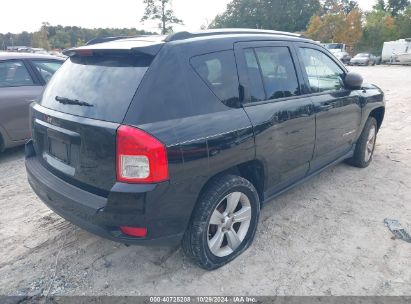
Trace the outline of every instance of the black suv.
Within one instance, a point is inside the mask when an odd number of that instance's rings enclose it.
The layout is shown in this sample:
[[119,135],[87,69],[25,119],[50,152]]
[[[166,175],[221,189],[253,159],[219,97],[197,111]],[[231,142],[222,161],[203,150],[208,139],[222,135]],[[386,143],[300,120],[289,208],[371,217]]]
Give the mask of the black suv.
[[32,140],[26,144],[26,166],[30,184],[39,197],[58,214],[81,227],[106,238],[128,244],[177,244],[182,241],[184,251],[204,269],[215,269],[234,259],[250,245],[255,234],[261,207],[278,195],[331,165],[345,160],[358,167],[367,167],[371,161],[377,133],[383,120],[385,110],[383,92],[376,86],[362,84],[361,76],[351,73],[323,47],[312,41],[289,33],[255,30],[219,30],[195,33],[181,32],[166,36],[96,39],[85,46],[65,51],[69,58],[51,79],[40,101],[31,105]]

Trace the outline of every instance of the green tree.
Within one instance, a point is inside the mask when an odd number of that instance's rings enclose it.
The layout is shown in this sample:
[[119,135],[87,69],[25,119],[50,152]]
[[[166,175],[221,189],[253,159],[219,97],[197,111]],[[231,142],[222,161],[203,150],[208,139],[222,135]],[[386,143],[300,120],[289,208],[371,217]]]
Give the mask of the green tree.
[[4,50],[6,49],[6,45],[5,38],[3,34],[0,34],[0,50]]
[[[357,51],[369,51],[377,54],[381,53],[384,42],[391,41],[403,38],[407,38],[411,37],[411,6],[408,1],[389,1],[387,3],[382,0],[378,0],[378,4],[374,6],[372,11],[366,14],[364,30],[364,34],[361,40],[357,46]],[[408,6],[403,6],[408,2]]]
[[357,2],[352,0],[342,0],[341,2],[343,7],[344,13],[347,15],[351,12],[355,10],[359,10],[359,7]]
[[263,6],[262,2],[254,0],[233,0],[228,4],[225,12],[221,14],[216,16],[215,18],[209,26],[211,28],[242,28],[262,28],[264,23],[263,16]]
[[21,32],[23,33],[13,35],[14,43],[15,45],[24,46],[29,46],[31,42],[32,37],[31,37],[32,35],[26,31]]
[[376,4],[373,7],[374,10],[386,11],[386,5],[384,0],[378,0]]
[[120,36],[131,36],[152,34],[156,33],[147,32],[133,28],[124,28],[120,29],[112,28],[105,28],[89,29],[73,26],[60,26],[62,25],[53,26],[44,22],[39,30],[33,33],[24,32],[16,34],[10,33],[4,34],[0,34],[0,49],[4,49],[8,46],[17,45],[42,48],[47,49],[53,48],[62,49],[79,45],[83,45],[90,40],[97,37]]
[[366,18],[363,37],[356,47],[356,51],[366,51],[371,52],[377,54],[381,53],[384,42],[399,39],[398,29],[396,24],[396,20],[392,17],[390,13],[380,10],[375,10],[366,14]]
[[390,12],[392,16],[397,16],[402,12],[410,5],[410,1],[408,0],[388,0],[387,8],[389,12]]
[[293,32],[305,30],[310,19],[320,8],[320,0],[233,0],[228,4],[225,12],[217,16],[211,24],[210,28],[221,28],[225,27],[236,28],[260,28]]
[[322,7],[321,11],[323,15],[328,14],[338,14],[342,12],[346,15],[348,15],[351,11],[355,9],[359,9],[358,4],[356,1],[350,0],[325,0],[322,6]]
[[33,32],[32,41],[32,45],[33,47],[42,48],[46,50],[49,50],[50,48],[50,44],[48,38],[49,34],[48,32],[48,28],[50,24],[47,22],[43,22],[41,27],[39,31],[34,33]]
[[71,40],[70,33],[66,31],[63,29],[59,30],[56,30],[55,35],[50,38],[50,43],[52,47],[53,48],[58,49],[62,49],[69,48],[72,44],[71,45]]
[[349,10],[342,9],[341,3],[336,3],[337,6],[328,10],[328,13],[321,15],[316,15],[311,18],[306,34],[309,37],[317,41],[326,42],[337,42],[346,44],[349,49],[353,49],[363,36],[362,17],[362,12],[357,8],[350,9],[347,15],[345,12]]
[[409,5],[402,14],[396,17],[396,25],[398,33],[399,38],[410,38],[411,36],[411,5]]
[[172,31],[172,25],[177,24],[183,24],[182,20],[176,17],[172,8],[171,4],[171,0],[143,0],[145,5],[146,5],[145,10],[144,16],[142,17],[141,22],[149,20],[159,20],[160,22],[158,26],[161,31],[163,35],[168,33]]

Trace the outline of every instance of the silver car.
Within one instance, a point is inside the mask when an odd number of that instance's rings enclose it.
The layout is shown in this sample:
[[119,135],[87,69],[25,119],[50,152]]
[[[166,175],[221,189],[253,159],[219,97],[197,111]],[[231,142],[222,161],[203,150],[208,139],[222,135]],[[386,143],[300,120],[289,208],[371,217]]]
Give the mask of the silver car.
[[376,57],[373,55],[369,53],[359,53],[350,60],[350,65],[364,65],[362,66],[375,65],[376,63]]
[[63,64],[64,59],[54,56],[33,54],[17,53],[5,53],[0,53],[0,152],[5,149],[23,144],[30,137],[29,124],[29,104],[39,96],[42,92],[44,87],[58,68]]

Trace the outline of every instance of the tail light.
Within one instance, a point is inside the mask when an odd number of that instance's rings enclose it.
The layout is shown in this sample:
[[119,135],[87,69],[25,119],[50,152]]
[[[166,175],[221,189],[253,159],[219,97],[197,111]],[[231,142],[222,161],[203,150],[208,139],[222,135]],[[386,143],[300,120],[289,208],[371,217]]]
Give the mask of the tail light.
[[120,126],[117,131],[117,149],[116,153],[117,171],[117,180],[121,182],[132,183],[154,183],[168,180],[168,164],[166,151],[166,147],[157,139],[144,131],[128,126]]
[[147,235],[147,228],[137,227],[121,226],[120,229],[121,232],[129,236],[136,237],[146,237]]

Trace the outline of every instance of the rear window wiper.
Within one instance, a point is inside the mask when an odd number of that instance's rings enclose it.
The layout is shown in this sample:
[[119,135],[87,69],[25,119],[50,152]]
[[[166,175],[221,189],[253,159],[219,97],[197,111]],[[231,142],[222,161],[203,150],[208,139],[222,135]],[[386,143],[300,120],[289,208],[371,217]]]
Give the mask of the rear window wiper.
[[56,95],[55,100],[63,104],[68,105],[66,104],[74,105],[85,106],[89,107],[93,107],[93,105],[89,103],[82,101],[80,101],[76,99],[72,99],[64,97],[57,96]]

